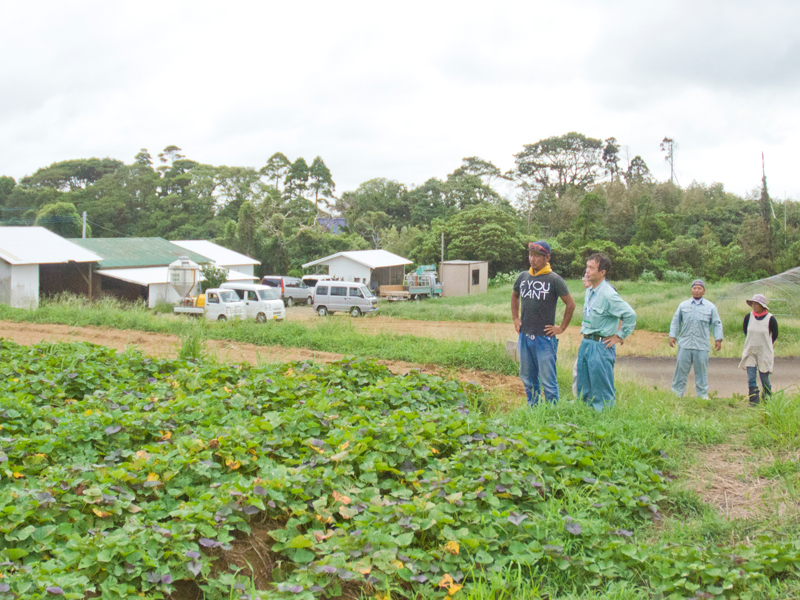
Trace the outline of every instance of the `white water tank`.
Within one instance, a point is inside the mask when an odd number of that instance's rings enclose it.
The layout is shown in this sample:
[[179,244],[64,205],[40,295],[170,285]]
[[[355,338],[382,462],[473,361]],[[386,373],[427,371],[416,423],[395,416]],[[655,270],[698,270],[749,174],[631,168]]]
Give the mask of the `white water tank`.
[[185,256],[182,256],[168,266],[168,276],[169,282],[172,287],[182,299],[187,297],[195,286],[200,280],[200,270],[199,265],[195,263]]

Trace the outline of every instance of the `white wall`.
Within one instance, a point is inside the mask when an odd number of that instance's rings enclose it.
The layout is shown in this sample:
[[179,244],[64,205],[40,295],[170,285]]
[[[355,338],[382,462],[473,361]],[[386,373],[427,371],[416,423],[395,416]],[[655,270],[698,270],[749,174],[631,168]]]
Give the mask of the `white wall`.
[[29,308],[34,309],[38,307],[39,299],[39,265],[11,265],[0,259],[0,303],[8,304],[15,308]]
[[329,275],[333,277],[338,277],[339,280],[352,282],[358,277],[362,283],[369,284],[371,273],[370,268],[355,262],[345,257],[339,256],[325,263],[329,266]]
[[[164,284],[152,284],[148,286],[148,307],[151,308],[155,307],[157,303],[165,301],[171,304],[179,302],[182,298],[170,284],[162,283]],[[188,295],[195,296],[200,293],[200,283],[197,283],[192,289]]]
[[249,276],[254,276],[254,265],[229,265],[225,267],[230,271],[234,271]]

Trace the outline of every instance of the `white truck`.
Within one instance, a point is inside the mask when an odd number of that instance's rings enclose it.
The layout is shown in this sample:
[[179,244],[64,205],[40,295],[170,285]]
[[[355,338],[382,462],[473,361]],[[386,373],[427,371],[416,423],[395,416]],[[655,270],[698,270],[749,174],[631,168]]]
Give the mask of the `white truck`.
[[194,305],[174,307],[174,313],[198,317],[203,316],[208,320],[217,321],[223,321],[236,319],[245,320],[245,310],[244,303],[234,290],[213,288],[206,290],[205,295],[200,295]]

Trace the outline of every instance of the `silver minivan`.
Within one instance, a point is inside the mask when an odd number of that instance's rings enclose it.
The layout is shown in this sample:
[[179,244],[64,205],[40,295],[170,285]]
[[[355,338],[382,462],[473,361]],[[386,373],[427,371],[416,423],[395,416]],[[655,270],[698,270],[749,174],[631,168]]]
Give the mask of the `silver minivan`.
[[351,316],[356,317],[368,312],[378,311],[377,299],[364,284],[338,281],[319,281],[315,289],[313,307],[321,317],[336,312],[349,312]]
[[312,305],[313,293],[313,289],[308,287],[300,278],[287,276],[277,276],[269,275],[262,278],[261,284],[279,290],[280,296],[284,302],[286,307],[290,307],[295,304],[308,305]]
[[219,286],[224,289],[234,290],[244,303],[245,319],[253,319],[261,323],[273,320],[282,320],[286,317],[284,303],[280,298],[276,289],[268,286],[253,283],[227,282]]

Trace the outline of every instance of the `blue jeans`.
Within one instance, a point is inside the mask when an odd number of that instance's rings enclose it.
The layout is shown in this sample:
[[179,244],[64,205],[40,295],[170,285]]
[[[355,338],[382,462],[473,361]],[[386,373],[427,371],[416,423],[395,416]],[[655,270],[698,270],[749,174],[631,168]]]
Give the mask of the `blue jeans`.
[[577,396],[597,411],[601,411],[606,407],[612,407],[615,403],[614,368],[616,355],[616,347],[606,348],[602,342],[589,339],[583,339],[579,349],[577,367]]
[[684,349],[679,347],[677,355],[676,368],[671,388],[673,392],[679,396],[683,396],[686,390],[689,372],[693,365],[694,368],[696,393],[698,398],[708,398],[708,377],[707,373],[709,360],[709,351],[690,349]]
[[771,386],[769,376],[769,372],[762,372],[758,371],[757,367],[746,367],[748,378],[748,386],[751,388],[757,387],[756,373],[758,372],[762,385],[764,394],[771,394]]
[[558,341],[556,337],[536,336],[532,339],[520,332],[518,346],[520,361],[520,368],[519,373],[526,392],[527,401],[530,406],[538,405],[541,389],[544,393],[544,397],[547,402],[554,403],[559,400],[559,392],[556,369],[556,364]]

